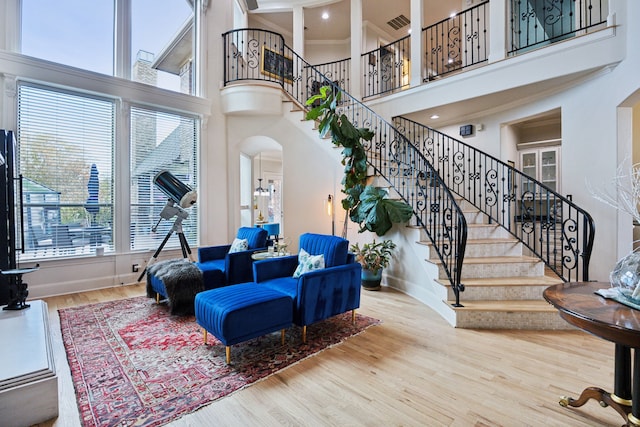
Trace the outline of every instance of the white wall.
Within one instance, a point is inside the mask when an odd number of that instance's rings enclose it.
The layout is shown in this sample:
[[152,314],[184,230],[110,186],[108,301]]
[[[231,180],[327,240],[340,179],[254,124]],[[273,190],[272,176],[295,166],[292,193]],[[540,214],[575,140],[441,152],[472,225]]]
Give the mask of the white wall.
[[330,41],[323,43],[315,41],[306,43],[305,46],[305,56],[304,58],[309,64],[314,65],[346,59],[350,57],[350,43],[348,39],[344,41]]

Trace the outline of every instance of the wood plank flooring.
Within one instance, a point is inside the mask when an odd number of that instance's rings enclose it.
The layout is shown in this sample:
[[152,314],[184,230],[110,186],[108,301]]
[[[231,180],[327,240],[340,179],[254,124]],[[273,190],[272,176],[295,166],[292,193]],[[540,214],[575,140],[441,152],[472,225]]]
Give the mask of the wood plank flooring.
[[[561,395],[577,397],[586,386],[597,386],[612,391],[614,345],[580,331],[540,331],[466,330],[452,328],[429,308],[402,293],[385,288],[378,292],[363,291],[360,313],[383,320],[383,324],[369,328],[363,333],[247,388],[211,404],[170,424],[174,426],[598,426],[620,426],[624,421],[612,408],[601,408],[597,402],[591,401],[581,408],[563,408],[557,403]],[[111,289],[47,298],[60,393],[60,414],[58,419],[39,425],[49,427],[80,426],[73,387],[59,329],[57,309],[144,294],[144,285],[132,285]]]

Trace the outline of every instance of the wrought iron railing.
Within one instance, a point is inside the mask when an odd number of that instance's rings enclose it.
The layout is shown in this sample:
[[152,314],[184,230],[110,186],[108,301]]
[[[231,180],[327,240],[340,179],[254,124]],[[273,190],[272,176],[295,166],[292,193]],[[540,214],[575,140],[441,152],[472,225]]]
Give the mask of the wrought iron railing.
[[589,264],[594,238],[594,224],[590,215],[571,201],[540,182],[526,175],[507,164],[462,142],[423,125],[402,117],[397,117],[393,120],[396,129],[402,132],[420,151],[433,166],[451,190],[470,202],[487,215],[491,220],[503,226],[560,277],[565,281],[589,281]]
[[442,75],[484,62],[488,60],[489,36],[489,0],[456,14],[422,30],[426,65],[426,75],[422,77],[424,81],[432,80]]
[[409,87],[410,83],[410,62],[411,50],[410,35],[405,37],[371,51],[365,53],[361,55],[362,68],[363,72],[363,99],[374,96],[392,92],[401,89]]
[[[460,305],[460,293],[464,288],[461,283],[461,274],[467,235],[467,226],[465,218],[452,193],[442,180],[426,157],[401,133],[370,109],[347,93],[343,91],[338,113],[345,114],[356,127],[368,127],[376,134],[366,147],[368,163],[375,173],[385,178],[402,199],[412,207],[417,223],[425,229],[456,297],[456,305]],[[315,94],[319,84],[332,86],[334,90],[341,90],[333,80],[302,59],[286,45],[282,37],[269,31],[250,29],[238,29],[223,34],[224,54],[225,85],[248,80],[257,80],[278,83],[293,100],[303,107],[311,95]]]
[[350,81],[351,67],[351,58],[347,58],[341,60],[329,62],[321,64],[315,64],[314,68],[328,79],[333,82],[345,92],[350,93],[351,91]]
[[589,31],[606,24],[607,18],[608,0],[566,0],[560,1],[538,0],[519,0],[510,2],[511,27],[510,32],[511,39],[509,53],[514,54],[527,49],[536,48],[551,43],[563,40]]

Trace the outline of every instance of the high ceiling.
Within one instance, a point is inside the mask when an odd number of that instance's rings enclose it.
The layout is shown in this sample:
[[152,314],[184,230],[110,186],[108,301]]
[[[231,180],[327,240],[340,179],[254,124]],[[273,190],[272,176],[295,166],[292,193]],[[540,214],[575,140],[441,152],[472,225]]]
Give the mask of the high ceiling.
[[[350,0],[331,1],[305,0],[282,1],[276,0],[258,0],[258,9],[250,12],[250,22],[253,18],[260,23],[268,23],[286,35],[291,35],[293,31],[292,14],[293,6],[302,6],[304,11],[305,40],[344,40],[350,38]],[[363,21],[381,29],[392,37],[392,41],[402,38],[408,34],[409,24],[396,29],[387,23],[403,15],[411,21],[410,6],[410,0],[362,0],[363,6]],[[458,0],[423,0],[424,20],[425,26],[436,22],[447,17],[452,13],[460,11],[462,2]],[[326,21],[321,17],[325,11],[330,15]]]

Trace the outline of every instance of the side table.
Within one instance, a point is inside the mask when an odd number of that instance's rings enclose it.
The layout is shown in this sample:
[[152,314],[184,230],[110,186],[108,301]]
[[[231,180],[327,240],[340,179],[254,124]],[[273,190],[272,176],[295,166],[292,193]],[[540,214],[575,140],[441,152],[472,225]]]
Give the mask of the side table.
[[[563,406],[580,407],[590,399],[596,399],[602,407],[610,406],[620,414],[628,425],[640,427],[640,311],[598,295],[594,291],[610,287],[610,283],[600,282],[576,282],[574,283],[565,283],[549,287],[543,293],[544,298],[558,310],[561,317],[569,323],[592,334],[615,344],[615,357],[614,392],[610,393],[598,387],[587,387],[578,398],[564,397],[558,402]],[[631,361],[631,349],[634,349],[634,367],[632,376]]]

